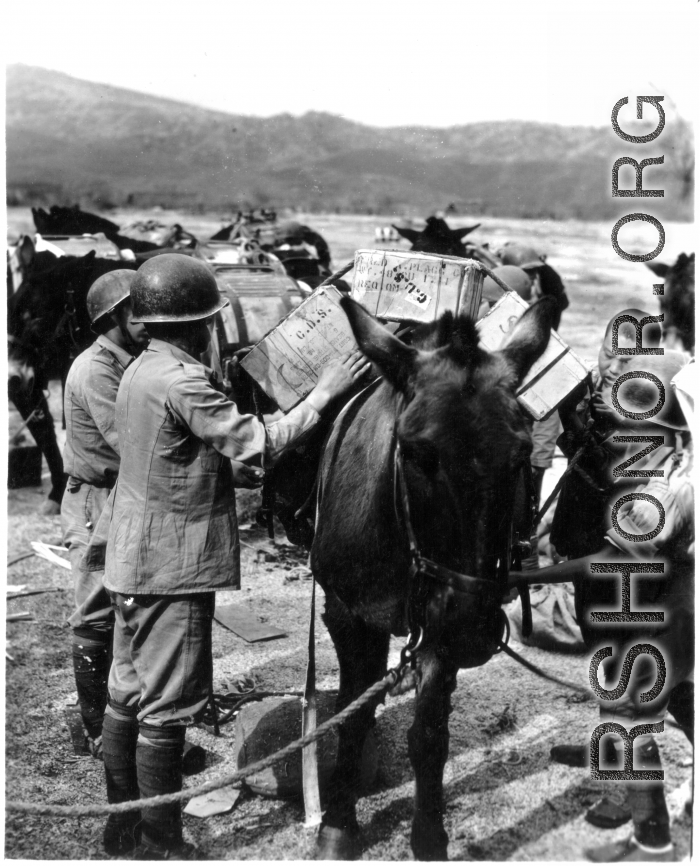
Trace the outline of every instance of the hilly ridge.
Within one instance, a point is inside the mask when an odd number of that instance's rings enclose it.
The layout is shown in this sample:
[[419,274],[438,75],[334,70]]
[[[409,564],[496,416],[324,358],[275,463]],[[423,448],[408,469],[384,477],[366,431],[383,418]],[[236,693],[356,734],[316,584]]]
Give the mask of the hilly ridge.
[[[473,215],[603,219],[628,211],[629,202],[611,199],[610,170],[615,158],[626,154],[625,146],[609,129],[523,122],[477,123],[444,129],[413,127],[378,129],[325,113],[311,112],[297,118],[287,114],[264,118],[235,115],[80,79],[34,67],[15,65],[7,70],[7,170],[8,200],[17,203],[80,201],[96,205],[127,204],[227,209],[266,205],[297,207],[301,209],[407,214],[444,208],[451,202]],[[691,204],[681,202],[680,183],[672,172],[654,167],[645,171],[646,186],[664,186],[666,200],[656,200],[654,213],[673,218],[689,217]],[[675,140],[667,126],[663,150],[668,165]]]

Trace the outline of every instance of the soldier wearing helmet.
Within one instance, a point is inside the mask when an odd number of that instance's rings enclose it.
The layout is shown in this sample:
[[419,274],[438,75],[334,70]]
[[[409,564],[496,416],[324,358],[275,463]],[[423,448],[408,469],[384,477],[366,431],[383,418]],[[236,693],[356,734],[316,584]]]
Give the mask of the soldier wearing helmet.
[[[661,679],[656,664],[648,654],[641,655],[620,698],[600,702],[600,722],[622,723],[627,731],[638,724],[657,724],[669,710],[692,743],[693,723],[693,688],[689,680],[693,669],[694,494],[692,484],[692,442],[680,395],[687,391],[684,370],[687,360],[683,353],[667,351],[662,355],[632,356],[622,376],[601,390],[601,400],[624,421],[617,434],[661,438],[664,443],[634,464],[634,471],[650,473],[641,483],[618,479],[608,500],[608,523],[602,547],[596,553],[538,571],[538,582],[574,581],[577,593],[577,614],[588,650],[611,644],[614,650],[610,666],[602,665],[608,692],[620,682],[620,665],[630,648],[640,643],[652,645],[664,657],[664,682],[658,697],[643,703],[639,698]],[[592,822],[604,827],[619,826],[631,817],[635,829],[628,839],[585,851],[593,862],[671,861],[675,859],[662,780],[637,780],[626,783],[627,812],[599,804]],[[662,622],[591,623],[591,610],[620,610],[620,578],[604,580],[591,572],[591,563],[613,564],[617,561],[624,572],[624,563],[660,563],[660,572],[636,576],[632,566],[632,611],[662,611]],[[654,738],[646,733],[635,738],[635,770],[661,770],[661,758]],[[554,747],[552,759],[575,766],[586,766],[589,745]],[[622,769],[624,745],[618,736],[603,749],[614,769]],[[616,466],[643,448],[635,442],[628,453],[619,453]]]
[[86,304],[93,331],[98,335],[96,341],[73,362],[66,381],[64,399],[66,438],[63,461],[68,480],[61,507],[61,520],[64,543],[68,548],[74,580],[76,608],[69,621],[73,629],[73,662],[80,710],[89,748],[95,757],[101,754],[102,721],[107,700],[107,679],[110,661],[113,623],[110,601],[103,586],[100,573],[88,572],[82,565],[83,555],[117,475],[119,467],[119,449],[115,424],[115,404],[118,387],[125,369],[149,339],[143,326],[131,322],[130,287],[135,271],[121,269],[106,273],[95,281],[87,295]]
[[498,253],[503,265],[517,266],[530,274],[534,284],[534,293],[535,299],[545,296],[553,296],[557,301],[559,309],[553,326],[556,331],[559,327],[562,313],[569,306],[569,302],[563,281],[557,271],[546,262],[546,256],[540,253],[534,248],[528,245],[515,242],[508,242]]
[[[226,398],[199,357],[209,346],[212,317],[227,303],[219,293],[213,275],[203,262],[167,253],[144,263],[131,286],[135,319],[146,324],[152,339],[148,348],[126,372],[117,397],[117,424],[121,456],[119,482],[110,512],[104,582],[115,610],[114,660],[109,677],[109,701],[104,724],[104,756],[109,803],[122,802],[181,790],[185,727],[200,720],[210,693],[212,673],[211,631],[216,590],[232,590],[240,586],[239,550],[234,486],[260,487],[264,470],[315,426],[325,405],[350,388],[368,366],[359,353],[327,365],[312,393],[289,413],[268,426],[253,415],[241,415],[235,404]],[[111,815],[104,835],[111,849],[125,851],[139,843],[136,859],[177,859],[192,856],[192,848],[183,840],[180,803]]]

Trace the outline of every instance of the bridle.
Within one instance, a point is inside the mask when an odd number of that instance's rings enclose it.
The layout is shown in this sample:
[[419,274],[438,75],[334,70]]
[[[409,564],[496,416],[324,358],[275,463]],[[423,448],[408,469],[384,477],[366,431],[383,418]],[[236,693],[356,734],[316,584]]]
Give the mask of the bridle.
[[[400,443],[395,430],[394,463],[394,499],[397,516],[407,535],[411,562],[409,569],[409,595],[407,607],[409,634],[401,654],[402,662],[415,665],[415,654],[422,644],[425,636],[425,616],[427,600],[425,582],[421,585],[420,577],[496,605],[506,591],[509,562],[501,563],[497,580],[493,581],[454,571],[421,554],[411,519],[408,489],[405,476],[404,459]],[[505,613],[500,609],[501,618],[506,619]]]

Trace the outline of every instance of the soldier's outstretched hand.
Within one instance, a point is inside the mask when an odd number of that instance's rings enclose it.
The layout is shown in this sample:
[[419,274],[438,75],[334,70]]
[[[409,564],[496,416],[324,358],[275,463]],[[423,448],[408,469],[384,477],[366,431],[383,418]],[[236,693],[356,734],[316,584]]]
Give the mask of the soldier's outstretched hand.
[[307,399],[319,411],[334,399],[347,391],[369,370],[371,365],[358,349],[340,358],[332,359],[324,368],[317,384]]

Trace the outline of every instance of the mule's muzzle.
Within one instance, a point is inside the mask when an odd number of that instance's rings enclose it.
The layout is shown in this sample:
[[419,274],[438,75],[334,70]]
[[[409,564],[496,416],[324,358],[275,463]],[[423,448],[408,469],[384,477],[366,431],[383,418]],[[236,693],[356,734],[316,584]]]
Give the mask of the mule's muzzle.
[[441,646],[452,661],[460,668],[476,667],[485,663],[496,653],[503,630],[503,622],[500,603],[500,590],[494,582],[493,590],[481,593],[465,592],[452,587],[442,587],[438,590],[433,586],[426,608],[426,631],[430,638]]

